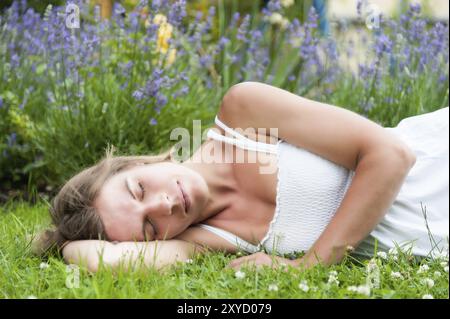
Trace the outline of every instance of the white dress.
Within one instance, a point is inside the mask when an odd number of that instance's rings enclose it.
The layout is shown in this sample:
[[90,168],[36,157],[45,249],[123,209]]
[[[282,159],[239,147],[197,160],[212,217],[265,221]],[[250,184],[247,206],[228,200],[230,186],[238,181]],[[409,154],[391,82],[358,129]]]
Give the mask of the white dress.
[[[449,128],[448,107],[433,112],[404,119],[394,128],[386,128],[409,145],[417,156],[416,163],[407,176],[396,199],[382,220],[356,249],[355,254],[371,255],[375,252],[375,242],[378,250],[387,251],[397,245],[401,246],[408,244],[413,254],[422,256],[448,249],[449,219]],[[245,149],[276,154],[278,170],[276,208],[268,232],[259,245],[254,245],[227,231],[205,224],[198,225],[222,237],[247,252],[253,253],[261,250],[283,254],[309,250],[326,227],[338,208],[351,182],[355,172],[349,170],[315,154],[281,140],[275,145],[257,142],[247,138],[228,127],[216,117],[215,123],[226,131],[226,137],[213,130],[208,130],[208,137]],[[422,207],[426,207],[427,225],[422,211]],[[429,239],[429,229],[433,239]]]

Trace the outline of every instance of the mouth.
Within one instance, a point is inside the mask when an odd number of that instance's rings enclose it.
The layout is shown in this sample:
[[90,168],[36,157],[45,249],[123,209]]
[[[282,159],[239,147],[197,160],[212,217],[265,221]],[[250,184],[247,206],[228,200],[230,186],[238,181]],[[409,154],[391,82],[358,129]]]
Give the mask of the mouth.
[[190,199],[185,190],[181,182],[179,181],[177,181],[177,183],[180,189],[182,196],[182,200],[184,208],[186,215],[189,211],[189,209],[191,204]]

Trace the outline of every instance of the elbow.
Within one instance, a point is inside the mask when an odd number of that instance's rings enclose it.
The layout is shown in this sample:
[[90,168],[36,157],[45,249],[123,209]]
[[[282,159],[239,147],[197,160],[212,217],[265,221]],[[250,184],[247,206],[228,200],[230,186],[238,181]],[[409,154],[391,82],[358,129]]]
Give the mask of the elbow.
[[398,144],[400,145],[395,145],[393,148],[394,153],[394,157],[399,160],[399,161],[408,171],[415,165],[417,158],[417,157],[411,148],[405,144]]

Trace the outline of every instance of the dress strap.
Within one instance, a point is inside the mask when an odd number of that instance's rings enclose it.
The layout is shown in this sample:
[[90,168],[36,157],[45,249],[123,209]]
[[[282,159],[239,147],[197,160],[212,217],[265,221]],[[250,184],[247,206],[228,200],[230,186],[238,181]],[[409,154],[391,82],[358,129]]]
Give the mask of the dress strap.
[[215,119],[215,123],[220,127],[227,133],[235,137],[234,138],[228,137],[218,133],[212,129],[208,130],[207,137],[215,139],[227,143],[232,144],[244,149],[255,151],[261,151],[273,154],[277,154],[277,145],[255,141],[240,134],[234,130],[230,128],[221,121],[219,119],[216,114]]
[[224,230],[216,227],[204,224],[198,224],[196,225],[200,227],[210,231],[215,234],[221,237],[237,247],[242,249],[247,252],[252,253],[259,251],[259,246],[256,246],[227,231]]

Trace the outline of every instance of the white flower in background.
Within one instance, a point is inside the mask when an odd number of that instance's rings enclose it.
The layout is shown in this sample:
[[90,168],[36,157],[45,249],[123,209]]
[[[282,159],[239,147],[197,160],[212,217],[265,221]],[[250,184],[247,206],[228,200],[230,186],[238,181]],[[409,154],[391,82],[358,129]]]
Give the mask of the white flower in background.
[[434,285],[434,280],[433,280],[429,278],[424,278],[426,279],[421,280],[421,283],[428,287],[428,288],[432,288]]
[[328,282],[329,285],[333,285],[333,284],[337,286],[339,286],[339,280],[337,278],[337,272],[335,271],[330,271],[329,275]]
[[434,272],[434,277],[440,277],[441,276],[441,272],[437,271]]
[[193,260],[189,258],[185,260],[185,263],[189,264],[193,263]]
[[280,1],[282,6],[286,8],[287,8],[293,5],[294,4],[294,0],[282,0]]
[[289,19],[285,18],[284,17],[280,23],[280,26],[282,30],[286,30],[289,25],[290,22]]
[[443,251],[439,252],[433,252],[432,254],[433,258],[437,260],[441,260],[448,261],[448,251]]
[[32,295],[31,295],[26,298],[28,299],[38,299],[36,296]]
[[366,285],[362,285],[360,286],[350,286],[346,289],[349,291],[361,294],[368,296],[370,296],[370,287]]
[[240,271],[235,272],[235,276],[237,279],[241,279],[245,278],[245,273],[239,270]]
[[447,274],[449,272],[449,268],[448,265],[444,267],[444,270]]
[[278,291],[278,286],[275,284],[270,284],[268,288],[269,291]]
[[390,249],[388,253],[393,256],[396,255],[398,255],[398,251],[397,247],[394,247]]
[[346,247],[346,251],[349,253],[354,251],[355,249],[353,246],[349,245],[347,246]]
[[370,273],[378,270],[379,269],[375,259],[371,259],[368,264],[367,267],[368,272]]
[[329,274],[331,276],[337,277],[338,274],[337,271],[333,270],[334,271],[330,271]]
[[301,281],[298,287],[300,287],[298,288],[305,292],[308,292],[310,288],[309,287],[307,284],[307,281],[303,280],[304,281]]
[[430,294],[426,294],[422,296],[422,299],[434,299],[434,297]]
[[419,273],[423,273],[428,271],[429,270],[429,266],[425,264],[420,266],[418,271],[416,272]]
[[443,268],[447,266],[448,266],[448,262],[442,262],[440,264],[442,268],[443,266]]
[[46,269],[50,266],[48,265],[50,264],[44,262],[40,263],[39,268],[42,269]]
[[395,279],[404,279],[403,275],[399,272],[391,272],[391,277]]
[[283,19],[283,17],[280,13],[276,12],[274,12],[269,18],[269,22],[272,24],[281,24]]
[[382,251],[378,252],[377,251],[377,256],[382,259],[386,260],[388,256],[387,256],[386,252]]

